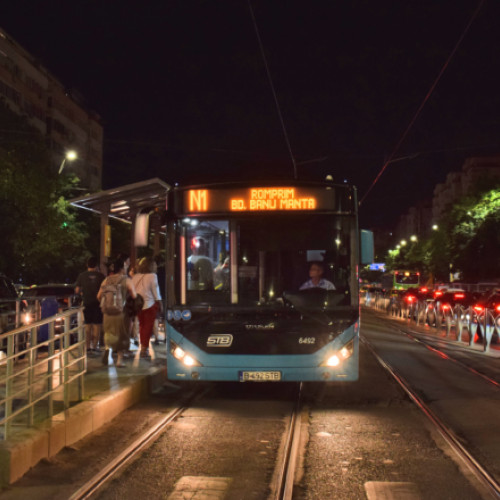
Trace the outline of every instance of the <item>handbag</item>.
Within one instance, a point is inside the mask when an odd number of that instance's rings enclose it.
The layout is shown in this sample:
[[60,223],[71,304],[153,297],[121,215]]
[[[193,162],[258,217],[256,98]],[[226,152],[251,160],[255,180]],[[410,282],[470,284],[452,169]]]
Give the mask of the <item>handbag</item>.
[[141,294],[140,296],[137,292],[135,300],[130,294],[127,298],[126,305],[125,307],[129,316],[136,316],[142,309],[144,305],[144,299]]
[[[142,309],[144,305],[144,299],[142,295],[136,292],[136,298],[134,299],[129,295],[127,298],[126,305],[125,307],[129,316],[136,316]],[[137,284],[138,284],[143,280],[143,275],[140,279]]]

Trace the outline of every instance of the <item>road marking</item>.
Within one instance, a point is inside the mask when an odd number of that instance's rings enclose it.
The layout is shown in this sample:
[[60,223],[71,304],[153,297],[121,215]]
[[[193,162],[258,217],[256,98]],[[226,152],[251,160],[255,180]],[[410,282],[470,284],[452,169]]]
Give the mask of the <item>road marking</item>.
[[422,498],[415,483],[405,482],[373,482],[365,482],[365,489],[368,500],[422,500]]
[[168,498],[168,500],[184,500],[187,498],[195,500],[196,499],[223,500],[231,482],[232,478],[220,477],[198,476],[184,476],[176,483],[175,488]]

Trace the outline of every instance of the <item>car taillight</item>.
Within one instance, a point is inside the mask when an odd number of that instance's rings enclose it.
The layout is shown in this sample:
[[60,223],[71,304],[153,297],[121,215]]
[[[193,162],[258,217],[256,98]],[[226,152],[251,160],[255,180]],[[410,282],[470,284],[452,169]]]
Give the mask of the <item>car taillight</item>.
[[495,309],[497,312],[500,312],[500,304],[496,306]]
[[461,293],[455,293],[454,296],[455,299],[461,299],[465,298],[465,294]]
[[428,288],[424,287],[423,287],[419,290],[423,293],[424,293],[428,292]]
[[477,305],[475,306],[473,306],[474,311],[478,313],[480,313],[484,311],[484,307]]
[[450,308],[450,306],[446,304],[442,306],[442,309],[445,310],[449,310]]
[[439,297],[443,295],[443,292],[439,291],[437,291],[434,293],[434,297],[436,298]]
[[410,303],[416,300],[416,297],[414,296],[408,295],[410,296],[406,296],[406,301]]

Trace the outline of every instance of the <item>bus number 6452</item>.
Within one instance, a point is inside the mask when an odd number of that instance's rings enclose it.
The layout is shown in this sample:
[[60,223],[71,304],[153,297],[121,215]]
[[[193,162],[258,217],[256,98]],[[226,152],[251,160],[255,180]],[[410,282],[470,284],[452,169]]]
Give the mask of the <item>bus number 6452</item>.
[[316,338],[314,337],[300,337],[299,340],[299,344],[315,344]]

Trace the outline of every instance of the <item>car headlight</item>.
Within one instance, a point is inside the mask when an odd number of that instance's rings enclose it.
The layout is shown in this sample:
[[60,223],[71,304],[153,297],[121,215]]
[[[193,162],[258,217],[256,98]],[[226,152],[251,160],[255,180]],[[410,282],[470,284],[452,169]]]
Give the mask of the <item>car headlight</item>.
[[333,367],[339,366],[342,362],[351,357],[354,351],[354,338],[350,341],[341,348],[341,349],[334,353],[329,355],[325,360],[325,361],[320,364],[320,366]]
[[170,339],[170,352],[174,358],[182,362],[185,366],[189,367],[198,366],[203,366],[196,359],[187,353],[179,346],[174,342]]

